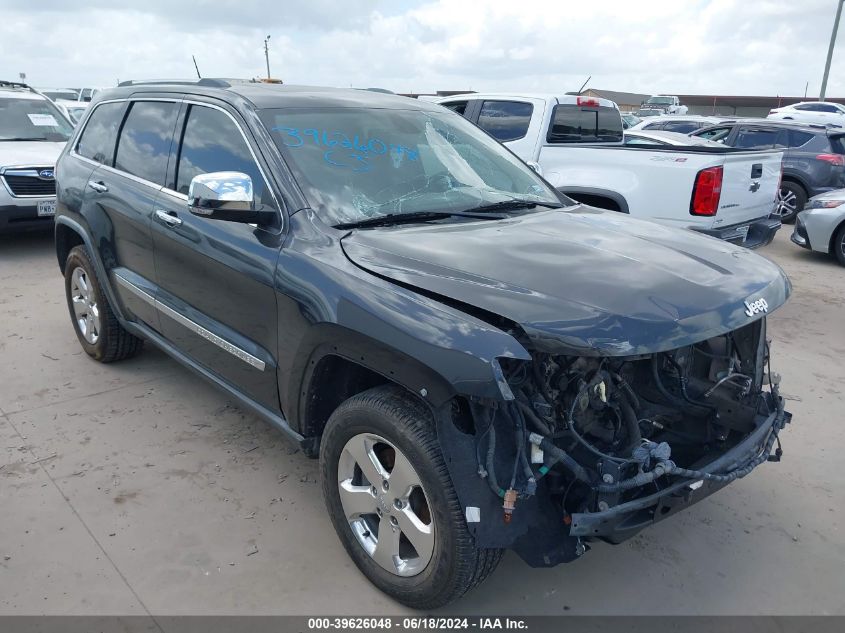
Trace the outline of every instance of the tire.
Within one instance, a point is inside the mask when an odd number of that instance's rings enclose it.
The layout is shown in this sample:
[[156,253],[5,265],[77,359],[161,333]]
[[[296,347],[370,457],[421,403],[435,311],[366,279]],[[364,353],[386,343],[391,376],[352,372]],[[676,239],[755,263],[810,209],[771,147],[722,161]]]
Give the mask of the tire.
[[842,224],[837,231],[831,245],[832,247],[832,251],[840,265],[845,266],[845,224]]
[[85,352],[94,359],[104,363],[114,362],[133,356],[142,348],[143,341],[125,330],[118,321],[112,310],[98,278],[85,246],[76,246],[69,253],[65,266],[65,288],[68,307],[72,323],[78,339]]
[[[502,558],[503,549],[478,549],[466,526],[464,516],[440,450],[431,416],[425,405],[406,392],[394,386],[381,386],[349,398],[331,416],[322,435],[320,462],[323,495],[334,527],[345,549],[361,572],[379,589],[404,605],[417,609],[434,609],[457,599],[492,573]],[[379,538],[392,524],[398,526],[388,532],[389,542]],[[383,481],[394,482],[392,488],[385,487]],[[387,557],[390,552],[398,552],[398,557]],[[392,502],[399,497],[399,508]]]
[[794,222],[799,212],[803,210],[808,198],[806,193],[802,186],[792,181],[783,181],[777,199],[778,203],[773,215],[780,218],[783,224],[790,224]]

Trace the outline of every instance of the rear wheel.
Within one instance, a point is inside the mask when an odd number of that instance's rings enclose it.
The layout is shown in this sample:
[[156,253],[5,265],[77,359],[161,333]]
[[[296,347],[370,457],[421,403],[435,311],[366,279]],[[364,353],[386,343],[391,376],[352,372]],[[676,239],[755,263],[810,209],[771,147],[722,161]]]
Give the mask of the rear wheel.
[[374,585],[403,604],[420,609],[432,609],[451,602],[479,583],[493,571],[501,558],[503,550],[482,550],[475,547],[440,450],[429,411],[422,403],[400,389],[388,386],[375,388],[346,400],[332,415],[323,434],[320,460],[323,494],[336,532],[352,560]]
[[75,332],[85,352],[100,362],[111,362],[123,359],[133,355],[142,347],[142,340],[129,333],[121,326],[113,312],[100,284],[87,252],[84,246],[76,246],[70,252],[65,264],[65,284],[68,307]]
[[807,201],[807,194],[801,186],[791,181],[786,181],[781,183],[781,187],[777,197],[777,203],[773,215],[780,218],[781,221],[788,224],[793,222],[800,211],[802,211]]
[[832,252],[836,257],[838,261],[841,265],[845,266],[845,224],[843,224],[837,231],[833,240],[832,247]]

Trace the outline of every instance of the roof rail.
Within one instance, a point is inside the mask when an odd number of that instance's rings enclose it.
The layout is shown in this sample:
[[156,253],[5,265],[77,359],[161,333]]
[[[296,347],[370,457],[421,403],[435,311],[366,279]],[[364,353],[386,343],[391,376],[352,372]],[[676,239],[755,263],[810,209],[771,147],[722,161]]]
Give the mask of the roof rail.
[[122,81],[118,85],[118,87],[152,85],[190,85],[211,87],[226,88],[231,87],[231,83],[227,80],[211,78],[203,78],[198,80],[170,79],[131,80]]
[[0,80],[0,87],[6,87],[26,89],[35,92],[35,90],[26,83],[9,81],[5,80]]

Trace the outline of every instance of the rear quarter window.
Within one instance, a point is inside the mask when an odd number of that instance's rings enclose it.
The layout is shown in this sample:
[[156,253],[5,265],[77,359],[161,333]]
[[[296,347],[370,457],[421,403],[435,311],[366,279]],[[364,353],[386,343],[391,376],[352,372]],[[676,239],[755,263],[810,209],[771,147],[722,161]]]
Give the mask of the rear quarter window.
[[524,137],[527,133],[533,111],[533,105],[529,103],[509,101],[484,101],[479,116],[478,125],[496,139],[502,142],[517,140]]
[[76,150],[79,155],[105,165],[112,166],[118,131],[127,106],[126,102],[102,103],[92,112],[77,144]]
[[616,109],[608,107],[584,107],[571,104],[559,104],[554,108],[551,124],[547,136],[547,141],[552,144],[610,142],[621,142],[623,138],[623,129],[620,112]]

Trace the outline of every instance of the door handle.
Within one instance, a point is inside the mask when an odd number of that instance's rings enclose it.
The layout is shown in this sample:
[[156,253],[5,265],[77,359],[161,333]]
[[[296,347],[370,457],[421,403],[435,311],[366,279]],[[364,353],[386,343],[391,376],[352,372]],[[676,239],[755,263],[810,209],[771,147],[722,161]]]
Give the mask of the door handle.
[[158,208],[155,212],[155,216],[166,224],[171,227],[176,227],[182,225],[182,220],[174,214]]
[[104,193],[108,191],[108,187],[103,182],[99,181],[89,181],[88,185],[90,188],[99,193]]

